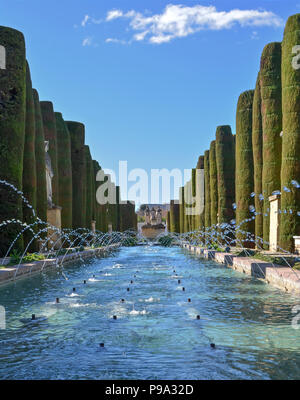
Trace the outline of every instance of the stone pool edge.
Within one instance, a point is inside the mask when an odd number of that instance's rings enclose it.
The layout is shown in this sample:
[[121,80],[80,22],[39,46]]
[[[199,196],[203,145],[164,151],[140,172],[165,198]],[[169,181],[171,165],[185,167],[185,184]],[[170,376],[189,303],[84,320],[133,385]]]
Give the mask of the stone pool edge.
[[282,266],[247,257],[238,257],[231,253],[220,252],[184,243],[181,246],[181,247],[204,258],[213,260],[219,263],[224,264],[228,267],[235,270],[257,278],[279,289],[297,296],[300,296],[300,272],[287,267]]
[[95,257],[100,257],[122,246],[118,243],[95,249],[89,249],[82,251],[59,256],[56,258],[47,259],[30,263],[20,264],[16,275],[17,266],[13,266],[0,269],[0,285],[2,285],[19,279],[25,277],[27,277],[45,270],[72,262],[84,259]]

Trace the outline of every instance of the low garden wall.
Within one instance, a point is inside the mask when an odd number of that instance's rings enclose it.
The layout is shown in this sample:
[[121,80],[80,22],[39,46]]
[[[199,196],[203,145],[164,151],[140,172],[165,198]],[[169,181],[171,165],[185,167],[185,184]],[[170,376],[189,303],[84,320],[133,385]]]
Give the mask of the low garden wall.
[[[92,249],[86,249],[82,251],[78,251],[63,255],[61,255],[56,258],[51,258],[24,264],[10,266],[6,265],[0,268],[0,284],[2,284],[36,273],[55,267],[79,260],[88,259],[94,257],[101,257],[109,252],[114,250],[120,247],[119,243]],[[1,260],[5,262],[3,264],[9,260]]]

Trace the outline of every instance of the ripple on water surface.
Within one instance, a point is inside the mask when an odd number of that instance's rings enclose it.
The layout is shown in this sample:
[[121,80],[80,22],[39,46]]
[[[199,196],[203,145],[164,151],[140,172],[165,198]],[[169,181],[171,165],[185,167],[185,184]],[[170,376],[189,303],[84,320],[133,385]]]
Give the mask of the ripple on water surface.
[[[86,263],[77,263],[64,268],[65,279],[59,270],[47,272],[0,287],[0,304],[6,308],[7,329],[0,331],[0,378],[33,379],[250,379],[298,379],[300,375],[300,330],[292,329],[293,307],[298,304],[298,299],[250,277],[210,261],[205,261],[178,248],[147,247],[125,248],[106,257]],[[31,314],[36,314],[36,321],[31,321]],[[211,343],[217,344],[215,350],[210,347]],[[102,342],[106,343],[102,349],[98,344]]]

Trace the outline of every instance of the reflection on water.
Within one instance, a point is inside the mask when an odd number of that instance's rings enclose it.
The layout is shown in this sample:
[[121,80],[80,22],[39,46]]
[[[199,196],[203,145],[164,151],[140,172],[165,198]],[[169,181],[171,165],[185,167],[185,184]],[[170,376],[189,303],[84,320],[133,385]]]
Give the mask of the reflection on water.
[[[292,328],[291,323],[293,316],[292,309],[300,300],[261,282],[215,263],[192,256],[177,248],[144,247],[125,248],[105,258],[96,260],[83,265],[75,264],[64,269],[69,280],[64,279],[59,271],[50,271],[0,287],[0,304],[6,307],[7,329],[0,331],[0,378],[5,379],[232,379],[298,379],[300,375],[300,331]],[[31,321],[31,314],[36,314],[37,320]],[[209,343],[216,343],[216,348],[212,349]],[[104,341],[105,347],[99,346]]]

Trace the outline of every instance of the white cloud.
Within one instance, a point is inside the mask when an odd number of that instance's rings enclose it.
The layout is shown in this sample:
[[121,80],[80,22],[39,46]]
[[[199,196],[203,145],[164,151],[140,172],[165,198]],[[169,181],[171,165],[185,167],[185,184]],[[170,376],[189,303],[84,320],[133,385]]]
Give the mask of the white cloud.
[[124,44],[128,44],[128,42],[126,42],[126,41],[114,38],[108,38],[104,41],[107,43],[115,43]]
[[109,11],[106,17],[106,21],[111,21],[119,18],[128,19],[130,28],[134,31],[139,31],[133,35],[133,40],[140,41],[147,39],[151,43],[159,44],[169,42],[174,38],[185,37],[201,30],[214,30],[229,29],[238,24],[242,27],[249,26],[282,26],[282,19],[272,12],[259,10],[244,10],[234,9],[230,11],[217,11],[216,6],[204,6],[198,5],[192,6],[176,5],[168,4],[161,14],[156,14],[151,16],[143,14],[134,10],[125,13],[121,10],[117,9]]
[[91,46],[92,44],[92,38],[90,37],[88,37],[84,39],[82,43],[82,46]]
[[[88,15],[85,15],[82,21],[81,22],[81,26],[84,27],[89,23],[87,22],[95,24],[99,24],[103,21],[100,19],[98,19],[98,20]],[[77,26],[78,25],[74,26],[77,27]]]
[[112,10],[108,12],[106,17],[106,21],[110,21],[114,19],[119,18],[123,16],[123,12],[120,10],[114,9],[116,10]]
[[81,23],[81,26],[84,27],[87,23],[90,18],[90,16],[89,15],[85,15],[84,18]]

